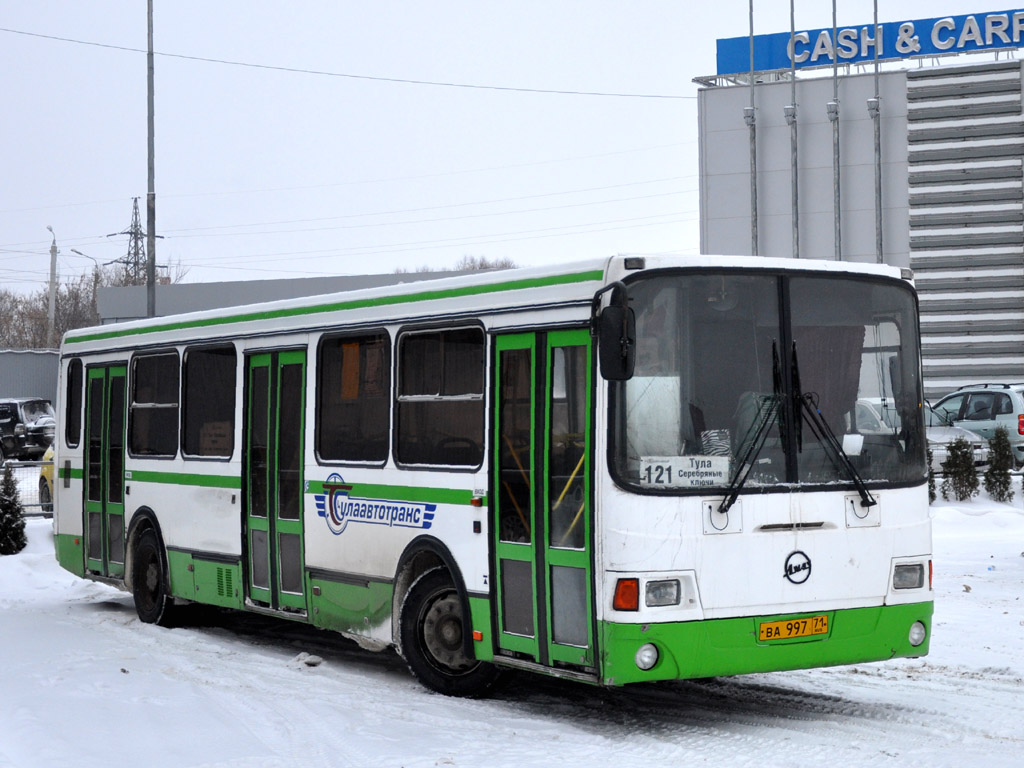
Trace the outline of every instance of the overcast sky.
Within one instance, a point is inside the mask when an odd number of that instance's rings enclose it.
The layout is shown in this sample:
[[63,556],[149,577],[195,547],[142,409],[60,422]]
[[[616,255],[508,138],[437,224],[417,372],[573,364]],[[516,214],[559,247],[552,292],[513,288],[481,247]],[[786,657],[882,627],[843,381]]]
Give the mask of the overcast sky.
[[[698,252],[697,87],[691,79],[715,72],[715,39],[747,34],[748,0],[697,3],[674,0],[360,1],[154,0],[155,89],[158,262],[188,268],[187,282],[386,272],[404,268],[453,266],[463,255],[510,258],[520,265],[540,265],[615,253]],[[91,270],[93,263],[73,248],[103,263],[126,255],[127,236],[107,237],[128,228],[136,195],[146,225],[146,0],[0,0],[0,173],[0,283],[17,291],[36,290],[49,278],[50,225],[56,236],[62,280]],[[1005,9],[957,0],[879,2],[880,22]],[[756,1],[755,32],[783,32],[789,29],[789,3]],[[821,0],[797,1],[797,29],[831,27],[831,5]],[[839,0],[838,25],[871,23],[871,0]],[[348,77],[342,75],[499,87],[456,87]],[[596,92],[615,95],[540,93],[514,89]]]

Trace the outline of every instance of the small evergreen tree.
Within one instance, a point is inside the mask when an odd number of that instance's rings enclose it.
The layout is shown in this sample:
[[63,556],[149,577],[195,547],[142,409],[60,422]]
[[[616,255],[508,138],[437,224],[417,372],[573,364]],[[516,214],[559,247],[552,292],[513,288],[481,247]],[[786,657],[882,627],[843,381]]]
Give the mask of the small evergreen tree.
[[942,465],[944,477],[941,486],[941,493],[944,500],[949,500],[951,495],[957,501],[965,501],[977,495],[979,491],[979,483],[974,463],[973,449],[966,439],[959,437],[947,444],[947,459]]
[[984,488],[992,500],[1002,502],[1011,502],[1014,495],[1011,485],[1011,478],[1010,471],[1013,466],[1013,457],[1007,431],[1004,427],[998,427],[990,443],[989,465],[984,474]]
[[20,497],[10,464],[5,463],[0,484],[0,555],[9,555],[16,554],[26,547],[27,541],[25,530],[25,524]]
[[929,505],[935,502],[937,497],[936,488],[935,473],[933,467],[933,453],[930,447],[927,450],[927,461],[928,471],[927,475],[928,487]]

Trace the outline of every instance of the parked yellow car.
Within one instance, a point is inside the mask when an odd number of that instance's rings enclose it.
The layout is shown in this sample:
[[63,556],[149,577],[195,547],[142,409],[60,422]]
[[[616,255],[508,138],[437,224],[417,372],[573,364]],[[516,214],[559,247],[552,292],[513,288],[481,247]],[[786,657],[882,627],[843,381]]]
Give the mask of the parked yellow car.
[[46,451],[42,457],[43,464],[40,468],[39,487],[39,502],[41,506],[41,511],[45,513],[53,513],[54,452],[52,444]]

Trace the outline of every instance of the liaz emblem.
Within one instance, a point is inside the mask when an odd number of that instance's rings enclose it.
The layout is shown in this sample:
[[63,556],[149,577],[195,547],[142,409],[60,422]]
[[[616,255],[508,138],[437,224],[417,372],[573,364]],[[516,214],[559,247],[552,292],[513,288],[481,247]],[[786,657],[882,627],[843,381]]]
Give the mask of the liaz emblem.
[[785,568],[784,575],[787,580],[794,584],[802,584],[809,578],[811,571],[811,562],[809,557],[802,551],[796,550],[789,554],[785,562]]
[[313,494],[318,515],[325,518],[329,529],[336,535],[340,535],[350,523],[358,523],[428,530],[432,524],[437,504],[395,501],[351,496],[353,485],[345,483],[340,474],[332,473],[323,484],[324,494]]

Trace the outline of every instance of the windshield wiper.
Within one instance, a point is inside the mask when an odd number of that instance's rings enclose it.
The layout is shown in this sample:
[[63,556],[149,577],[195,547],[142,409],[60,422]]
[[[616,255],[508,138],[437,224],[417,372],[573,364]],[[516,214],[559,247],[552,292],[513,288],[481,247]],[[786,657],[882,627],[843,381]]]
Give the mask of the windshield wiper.
[[[761,396],[758,405],[754,420],[743,437],[741,444],[746,446],[742,456],[738,458],[737,468],[726,491],[725,496],[718,508],[719,513],[725,514],[735,502],[753,467],[754,461],[762,448],[772,427],[779,419],[781,400],[781,376],[779,359],[776,342],[772,341],[773,373],[773,394],[769,396]],[[751,437],[751,430],[755,431]]]
[[799,370],[795,341],[792,348],[792,373],[793,389],[792,394],[796,403],[794,414],[798,444],[800,440],[801,415],[805,413],[812,432],[825,449],[826,453],[836,467],[845,470],[851,479],[861,498],[861,507],[875,506],[877,502],[870,492],[831,428],[820,412],[813,393],[804,394],[800,388]]

